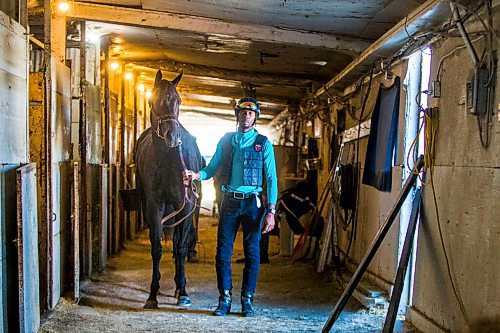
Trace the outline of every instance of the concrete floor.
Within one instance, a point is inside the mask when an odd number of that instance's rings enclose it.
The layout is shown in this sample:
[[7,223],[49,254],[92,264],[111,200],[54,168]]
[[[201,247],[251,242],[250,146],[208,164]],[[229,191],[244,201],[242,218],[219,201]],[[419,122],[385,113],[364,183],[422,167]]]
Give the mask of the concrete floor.
[[[271,236],[271,265],[262,265],[255,301],[258,316],[254,318],[241,318],[238,299],[243,265],[233,264],[233,281],[236,297],[232,314],[226,317],[214,317],[210,315],[217,302],[216,282],[214,264],[216,229],[213,218],[203,217],[200,222],[200,240],[199,251],[200,263],[187,265],[188,290],[193,304],[189,309],[181,309],[175,306],[173,278],[173,261],[171,255],[171,242],[165,243],[161,268],[162,276],[158,310],[143,310],[142,307],[148,295],[151,272],[151,262],[147,232],[141,233],[136,241],[126,244],[126,249],[118,256],[109,259],[107,269],[82,285],[82,297],[78,305],[66,300],[61,300],[54,312],[44,318],[40,332],[219,332],[223,330],[227,332],[314,332],[320,331],[336,301],[343,291],[335,280],[327,282],[328,275],[316,275],[314,266],[306,262],[292,263],[290,259],[277,256],[278,239]],[[386,315],[383,310],[368,311],[351,298],[346,309],[333,327],[332,332],[380,332]],[[398,321],[395,332],[413,333],[419,332]],[[238,235],[233,259],[242,257],[241,235]]]

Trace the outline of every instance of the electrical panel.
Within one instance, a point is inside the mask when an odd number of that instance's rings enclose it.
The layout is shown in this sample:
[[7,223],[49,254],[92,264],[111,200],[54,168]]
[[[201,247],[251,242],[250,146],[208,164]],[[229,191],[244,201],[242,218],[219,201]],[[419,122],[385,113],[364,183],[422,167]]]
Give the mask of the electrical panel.
[[432,81],[431,94],[431,95],[433,98],[437,98],[441,97],[441,82],[436,80],[437,81]]
[[471,72],[468,78],[466,86],[466,105],[468,112],[474,115],[482,115],[486,114],[488,105],[488,87],[487,87],[489,76],[489,71],[485,68],[474,68]]

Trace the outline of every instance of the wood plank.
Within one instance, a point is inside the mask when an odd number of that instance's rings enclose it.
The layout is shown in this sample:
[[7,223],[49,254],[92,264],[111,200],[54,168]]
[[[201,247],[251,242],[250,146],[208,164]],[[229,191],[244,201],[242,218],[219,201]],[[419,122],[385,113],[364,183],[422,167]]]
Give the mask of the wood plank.
[[216,78],[229,80],[233,80],[255,84],[265,84],[289,86],[297,86],[302,87],[311,85],[314,80],[313,76],[299,75],[270,74],[263,72],[253,72],[202,65],[187,63],[182,63],[166,58],[157,60],[133,61],[132,63],[140,66],[144,66],[155,69],[161,68],[160,69],[171,72],[179,72],[183,70],[185,75],[190,75]]
[[322,47],[339,51],[344,51],[350,54],[354,52],[359,53],[366,49],[371,43],[364,40],[329,34],[312,32],[251,24],[236,23],[215,19],[174,13],[134,9],[121,7],[91,4],[75,1],[73,11],[71,15],[75,18],[94,21],[118,23],[136,26],[143,26],[151,28],[157,28],[181,30],[211,35],[218,34],[250,40],[291,44],[299,44],[314,47]]
[[80,244],[79,240],[80,238],[79,234],[80,222],[80,215],[79,213],[81,208],[80,204],[79,195],[80,191],[79,168],[78,162],[74,162],[73,167],[73,189],[72,193],[73,203],[73,210],[72,218],[73,222],[72,229],[72,248],[71,246],[72,253],[73,275],[73,299],[76,303],[80,298],[80,289],[79,291],[80,283]]
[[100,211],[101,229],[99,237],[100,237],[100,245],[99,268],[100,270],[104,269],[108,256],[108,216],[109,212],[108,197],[108,175],[109,173],[107,165],[101,165],[100,168],[101,177],[100,186]]
[[19,299],[19,323],[21,332],[37,332],[40,326],[39,285],[38,242],[38,231],[37,196],[36,165],[32,163],[17,169],[17,198],[18,214],[17,218],[18,228],[17,233]]
[[[24,35],[25,31],[24,28],[15,28],[16,22],[11,20],[6,23],[5,20],[0,19],[0,48],[2,51],[2,55],[0,58],[0,69],[10,73],[25,80],[27,76],[27,40]],[[0,18],[5,14],[0,11]]]
[[27,82],[25,78],[24,79],[0,69],[0,125],[0,142],[2,142],[2,149],[0,149],[0,163],[10,163],[15,164],[24,163],[28,162],[27,135]]

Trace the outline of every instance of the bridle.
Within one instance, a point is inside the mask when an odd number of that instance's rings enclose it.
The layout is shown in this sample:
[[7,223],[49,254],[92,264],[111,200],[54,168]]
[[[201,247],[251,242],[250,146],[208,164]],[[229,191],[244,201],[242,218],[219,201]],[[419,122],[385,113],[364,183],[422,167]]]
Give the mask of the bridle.
[[[181,219],[170,225],[167,225],[168,228],[173,228],[183,222],[194,213],[195,209],[198,207],[209,210],[206,208],[202,207],[196,203],[200,196],[198,193],[198,189],[192,179],[184,180],[183,178],[184,190],[184,194],[183,203],[181,207],[163,218],[160,223],[162,224],[179,214],[184,208],[187,201],[193,205],[193,209]],[[161,124],[170,122],[173,123],[176,128],[180,128],[180,124],[178,120],[178,116],[169,114],[158,116],[151,104],[151,111],[157,119],[157,125],[155,133],[161,139],[165,140],[165,138],[161,132]],[[182,165],[183,170],[182,175],[188,170],[182,152],[182,147],[181,132],[178,130],[174,139],[175,145],[169,146],[171,148],[177,148],[179,157]],[[195,199],[193,201],[190,197],[190,190]],[[176,96],[180,104],[180,98],[177,94]]]
[[[155,115],[157,119],[157,126],[155,132],[156,135],[160,138],[164,140],[167,139],[162,135],[161,131],[161,127],[162,123],[166,123],[170,122],[174,124],[175,128],[179,128],[180,124],[175,115],[168,115],[158,116],[153,112]],[[182,144],[181,136],[179,130],[176,134],[176,138],[175,136],[174,139],[175,144],[170,146],[172,148],[176,147]]]

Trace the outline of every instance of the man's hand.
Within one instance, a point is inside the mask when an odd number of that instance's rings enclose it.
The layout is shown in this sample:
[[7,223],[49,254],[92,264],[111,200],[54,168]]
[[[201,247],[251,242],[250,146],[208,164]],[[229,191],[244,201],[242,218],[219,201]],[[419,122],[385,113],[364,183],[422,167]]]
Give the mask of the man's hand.
[[200,174],[191,170],[185,170],[184,172],[183,170],[183,175],[184,181],[186,181],[190,179],[195,180],[201,179],[200,178]]
[[275,217],[273,213],[267,212],[263,222],[262,231],[263,235],[265,233],[267,233],[274,229],[275,223]]

